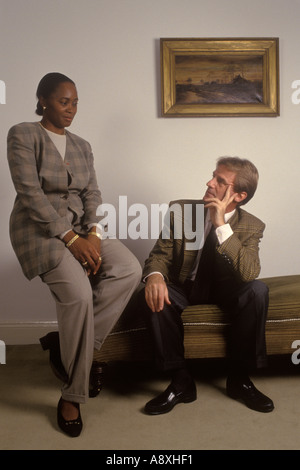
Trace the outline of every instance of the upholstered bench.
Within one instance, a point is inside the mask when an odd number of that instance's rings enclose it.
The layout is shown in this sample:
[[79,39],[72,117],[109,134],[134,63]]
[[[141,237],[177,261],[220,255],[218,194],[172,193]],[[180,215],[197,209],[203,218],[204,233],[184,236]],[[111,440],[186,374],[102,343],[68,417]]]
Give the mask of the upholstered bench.
[[[268,317],[266,327],[267,355],[293,354],[292,343],[296,340],[300,340],[300,275],[265,278],[261,279],[268,285],[270,298]],[[197,305],[186,308],[182,315],[185,333],[185,354],[187,359],[216,358],[226,356],[226,336],[228,327],[224,313],[215,305]],[[150,360],[152,356],[151,339],[144,319],[139,312],[136,306],[136,297],[134,297],[98,353],[95,353],[95,360],[103,362],[116,361],[133,361]]]

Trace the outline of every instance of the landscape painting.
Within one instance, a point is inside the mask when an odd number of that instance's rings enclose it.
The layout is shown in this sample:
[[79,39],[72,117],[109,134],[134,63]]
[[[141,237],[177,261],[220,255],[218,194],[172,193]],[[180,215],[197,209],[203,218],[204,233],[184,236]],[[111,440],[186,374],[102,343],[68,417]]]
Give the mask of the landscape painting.
[[162,116],[167,117],[231,117],[238,116],[243,117],[254,116],[275,117],[279,115],[279,38],[225,38],[189,39],[167,38],[160,39],[161,69],[161,102]]
[[176,102],[180,104],[226,103],[263,103],[263,60],[262,56],[237,57],[231,56],[211,56],[175,55],[175,64]]

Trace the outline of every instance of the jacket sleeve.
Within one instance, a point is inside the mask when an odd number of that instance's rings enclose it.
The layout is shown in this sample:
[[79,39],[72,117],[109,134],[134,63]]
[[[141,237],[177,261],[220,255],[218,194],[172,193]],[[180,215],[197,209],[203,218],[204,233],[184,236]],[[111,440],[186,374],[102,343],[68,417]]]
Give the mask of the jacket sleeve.
[[173,227],[174,223],[173,222],[174,218],[172,212],[168,211],[167,215],[169,218],[167,224],[165,222],[164,230],[161,231],[160,235],[153,248],[149,255],[148,259],[146,259],[143,271],[143,278],[147,276],[153,272],[159,272],[163,275],[166,282],[169,282],[174,268],[173,264],[174,242],[174,237],[173,235],[174,231]]
[[33,133],[28,130],[17,125],[10,129],[7,140],[7,151],[8,161],[13,182],[19,202],[26,210],[30,219],[39,225],[42,231],[50,237],[58,236],[62,233],[71,229],[72,227],[66,216],[61,216],[50,201],[42,189],[39,178],[37,167],[36,153],[37,143]]
[[259,244],[264,232],[265,227],[264,223],[255,218],[255,223],[249,223],[246,225],[241,224],[237,229],[233,229],[234,233],[222,244],[216,249],[224,261],[233,271],[233,273],[240,281],[247,282],[251,281],[257,278],[260,272],[261,268],[259,256]]
[[154,272],[159,272],[163,275],[166,282],[169,282],[170,278],[170,273],[172,266],[172,261],[173,245],[171,240],[165,240],[160,237],[155,244],[148,258],[145,262],[143,273],[143,278]]
[[88,157],[87,160],[89,172],[89,180],[86,188],[82,191],[80,196],[82,200],[84,209],[84,213],[83,224],[85,226],[99,222],[103,216],[97,215],[97,208],[101,205],[102,201],[101,193],[98,186],[97,181],[96,175],[94,167],[94,158],[90,146],[89,147]]

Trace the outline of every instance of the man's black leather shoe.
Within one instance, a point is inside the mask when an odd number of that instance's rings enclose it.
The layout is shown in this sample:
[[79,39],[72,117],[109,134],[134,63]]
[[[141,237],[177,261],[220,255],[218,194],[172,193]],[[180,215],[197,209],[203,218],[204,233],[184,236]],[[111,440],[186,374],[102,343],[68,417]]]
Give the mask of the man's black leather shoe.
[[228,378],[226,386],[228,396],[234,399],[240,399],[245,403],[247,407],[256,411],[263,412],[269,412],[273,411],[274,407],[273,401],[268,397],[260,392],[249,379],[243,381],[232,378]]
[[195,401],[197,397],[197,393],[195,384],[192,380],[191,383],[182,391],[177,391],[172,382],[165,391],[150,401],[145,405],[145,413],[152,415],[156,415],[166,413],[172,410],[176,404],[181,403],[187,403]]

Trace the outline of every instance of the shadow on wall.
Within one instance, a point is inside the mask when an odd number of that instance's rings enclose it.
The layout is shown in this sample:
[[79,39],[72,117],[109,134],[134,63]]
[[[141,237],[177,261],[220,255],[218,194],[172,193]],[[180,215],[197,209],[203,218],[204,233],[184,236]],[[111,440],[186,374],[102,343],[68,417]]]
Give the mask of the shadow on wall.
[[4,323],[48,321],[56,321],[56,315],[54,302],[48,289],[38,277],[29,282],[23,274],[21,269],[16,261],[2,265],[0,272],[1,294],[1,304],[0,323]]
[[156,241],[157,240],[149,239],[138,239],[136,240],[129,239],[125,240],[120,240],[136,257],[140,263],[142,268],[143,268],[145,260],[148,256],[154,245]]

